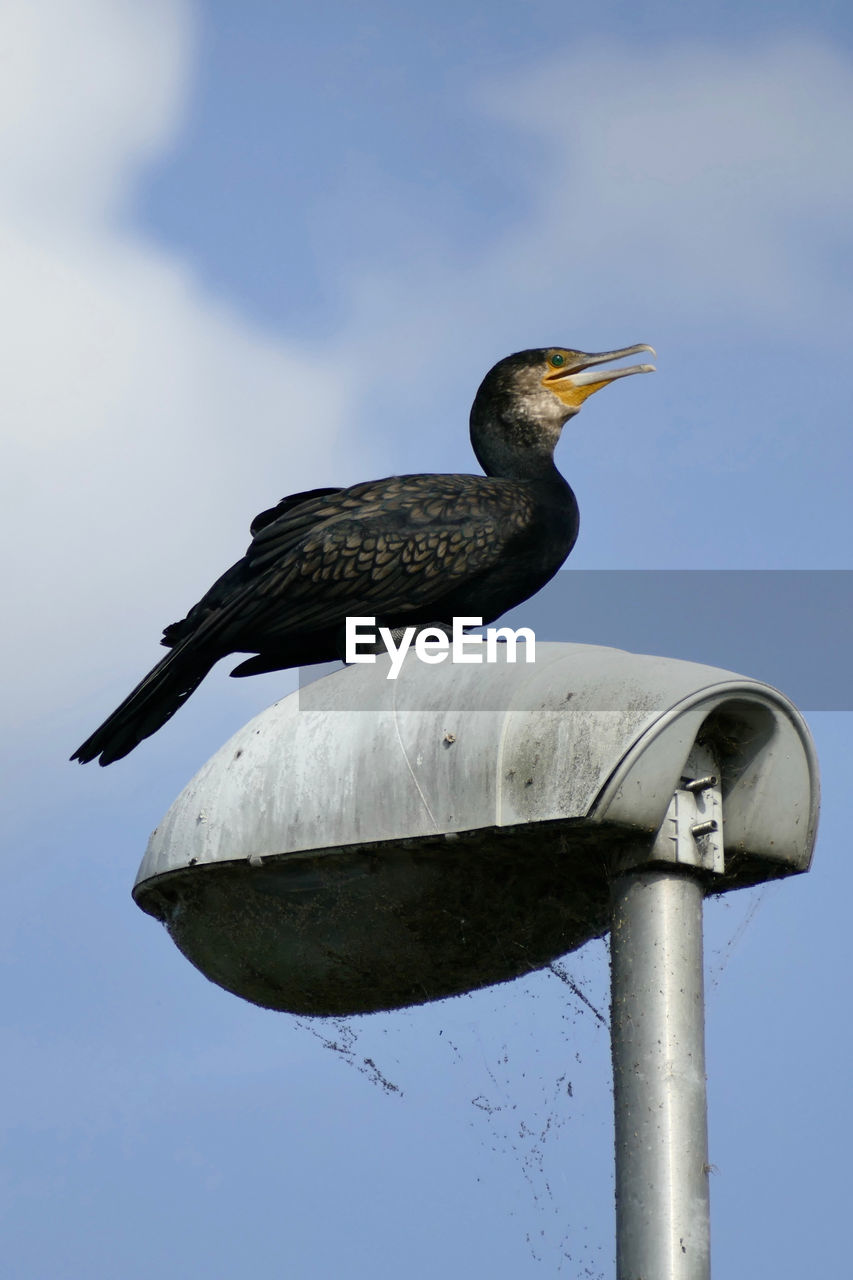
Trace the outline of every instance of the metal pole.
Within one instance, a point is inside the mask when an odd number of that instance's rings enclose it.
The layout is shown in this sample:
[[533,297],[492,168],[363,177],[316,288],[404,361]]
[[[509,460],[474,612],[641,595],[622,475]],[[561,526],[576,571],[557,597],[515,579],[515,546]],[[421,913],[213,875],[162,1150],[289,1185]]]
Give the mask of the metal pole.
[[710,1236],[704,1022],[702,914],[704,888],[694,869],[666,870],[635,869],[618,875],[613,886],[611,944],[612,986],[612,1048],[615,1106],[617,1246],[617,1280],[710,1280]]

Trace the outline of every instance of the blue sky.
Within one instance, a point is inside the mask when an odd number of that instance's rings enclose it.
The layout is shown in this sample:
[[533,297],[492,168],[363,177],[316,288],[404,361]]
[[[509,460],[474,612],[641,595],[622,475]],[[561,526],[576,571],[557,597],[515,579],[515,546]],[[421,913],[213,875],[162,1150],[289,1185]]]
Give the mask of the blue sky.
[[[304,4],[9,0],[0,17],[8,64],[0,85],[0,403],[6,456],[1,477],[9,623],[3,630],[5,835],[4,1268],[14,1278],[395,1275],[612,1275],[609,1066],[607,1032],[549,975],[430,1008],[319,1029],[243,1005],[198,976],[128,896],[148,833],[191,775],[233,730],[294,684],[289,675],[235,683],[217,671],[163,732],[109,771],[71,768],[65,757],[158,657],[157,637],[245,547],[249,518],[288,491],[408,470],[473,470],[466,428],[469,401],[487,367],[512,349],[551,343],[592,349],[649,341],[659,350],[658,375],[613,386],[568,427],[557,458],[579,495],[583,531],[571,563],[580,568],[850,568],[850,400],[853,27],[845,4],[666,4]],[[815,869],[809,876],[709,907],[709,1048],[715,1268],[729,1277],[842,1274],[850,1120],[847,1073],[849,715],[812,715],[826,795]],[[598,1009],[607,1006],[605,952],[598,946],[568,961]],[[402,1090],[389,1096],[368,1078],[367,1057]],[[792,604],[791,635],[821,651]]]

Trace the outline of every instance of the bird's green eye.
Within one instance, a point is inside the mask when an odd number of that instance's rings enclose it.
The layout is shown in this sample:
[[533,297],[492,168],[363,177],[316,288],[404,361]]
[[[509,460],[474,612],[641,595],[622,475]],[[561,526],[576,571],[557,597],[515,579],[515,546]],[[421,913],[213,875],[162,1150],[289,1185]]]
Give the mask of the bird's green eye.
[[551,365],[555,367],[561,367],[565,362],[565,357],[559,353],[551,356],[550,361]]

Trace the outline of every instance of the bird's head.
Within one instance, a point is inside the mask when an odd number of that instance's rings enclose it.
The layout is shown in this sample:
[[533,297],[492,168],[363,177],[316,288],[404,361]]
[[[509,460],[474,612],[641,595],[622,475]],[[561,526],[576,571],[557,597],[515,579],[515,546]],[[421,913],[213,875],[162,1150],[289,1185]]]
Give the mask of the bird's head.
[[477,457],[487,474],[523,477],[543,474],[553,466],[553,452],[565,422],[579,411],[585,399],[611,382],[628,375],[654,371],[654,366],[646,363],[611,369],[601,368],[605,364],[643,352],[656,353],[646,343],[595,354],[559,347],[526,350],[504,358],[489,371],[478,390],[471,412],[471,440]]

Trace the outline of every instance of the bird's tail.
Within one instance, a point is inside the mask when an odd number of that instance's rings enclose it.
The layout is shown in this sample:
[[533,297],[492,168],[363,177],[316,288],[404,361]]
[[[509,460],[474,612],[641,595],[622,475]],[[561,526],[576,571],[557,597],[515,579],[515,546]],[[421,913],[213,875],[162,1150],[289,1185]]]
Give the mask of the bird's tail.
[[70,759],[86,763],[98,758],[101,765],[105,766],[126,755],[169,720],[203,680],[220,655],[203,651],[188,641],[177,646],[152,669],[130,694],[93,734],[76,751]]

